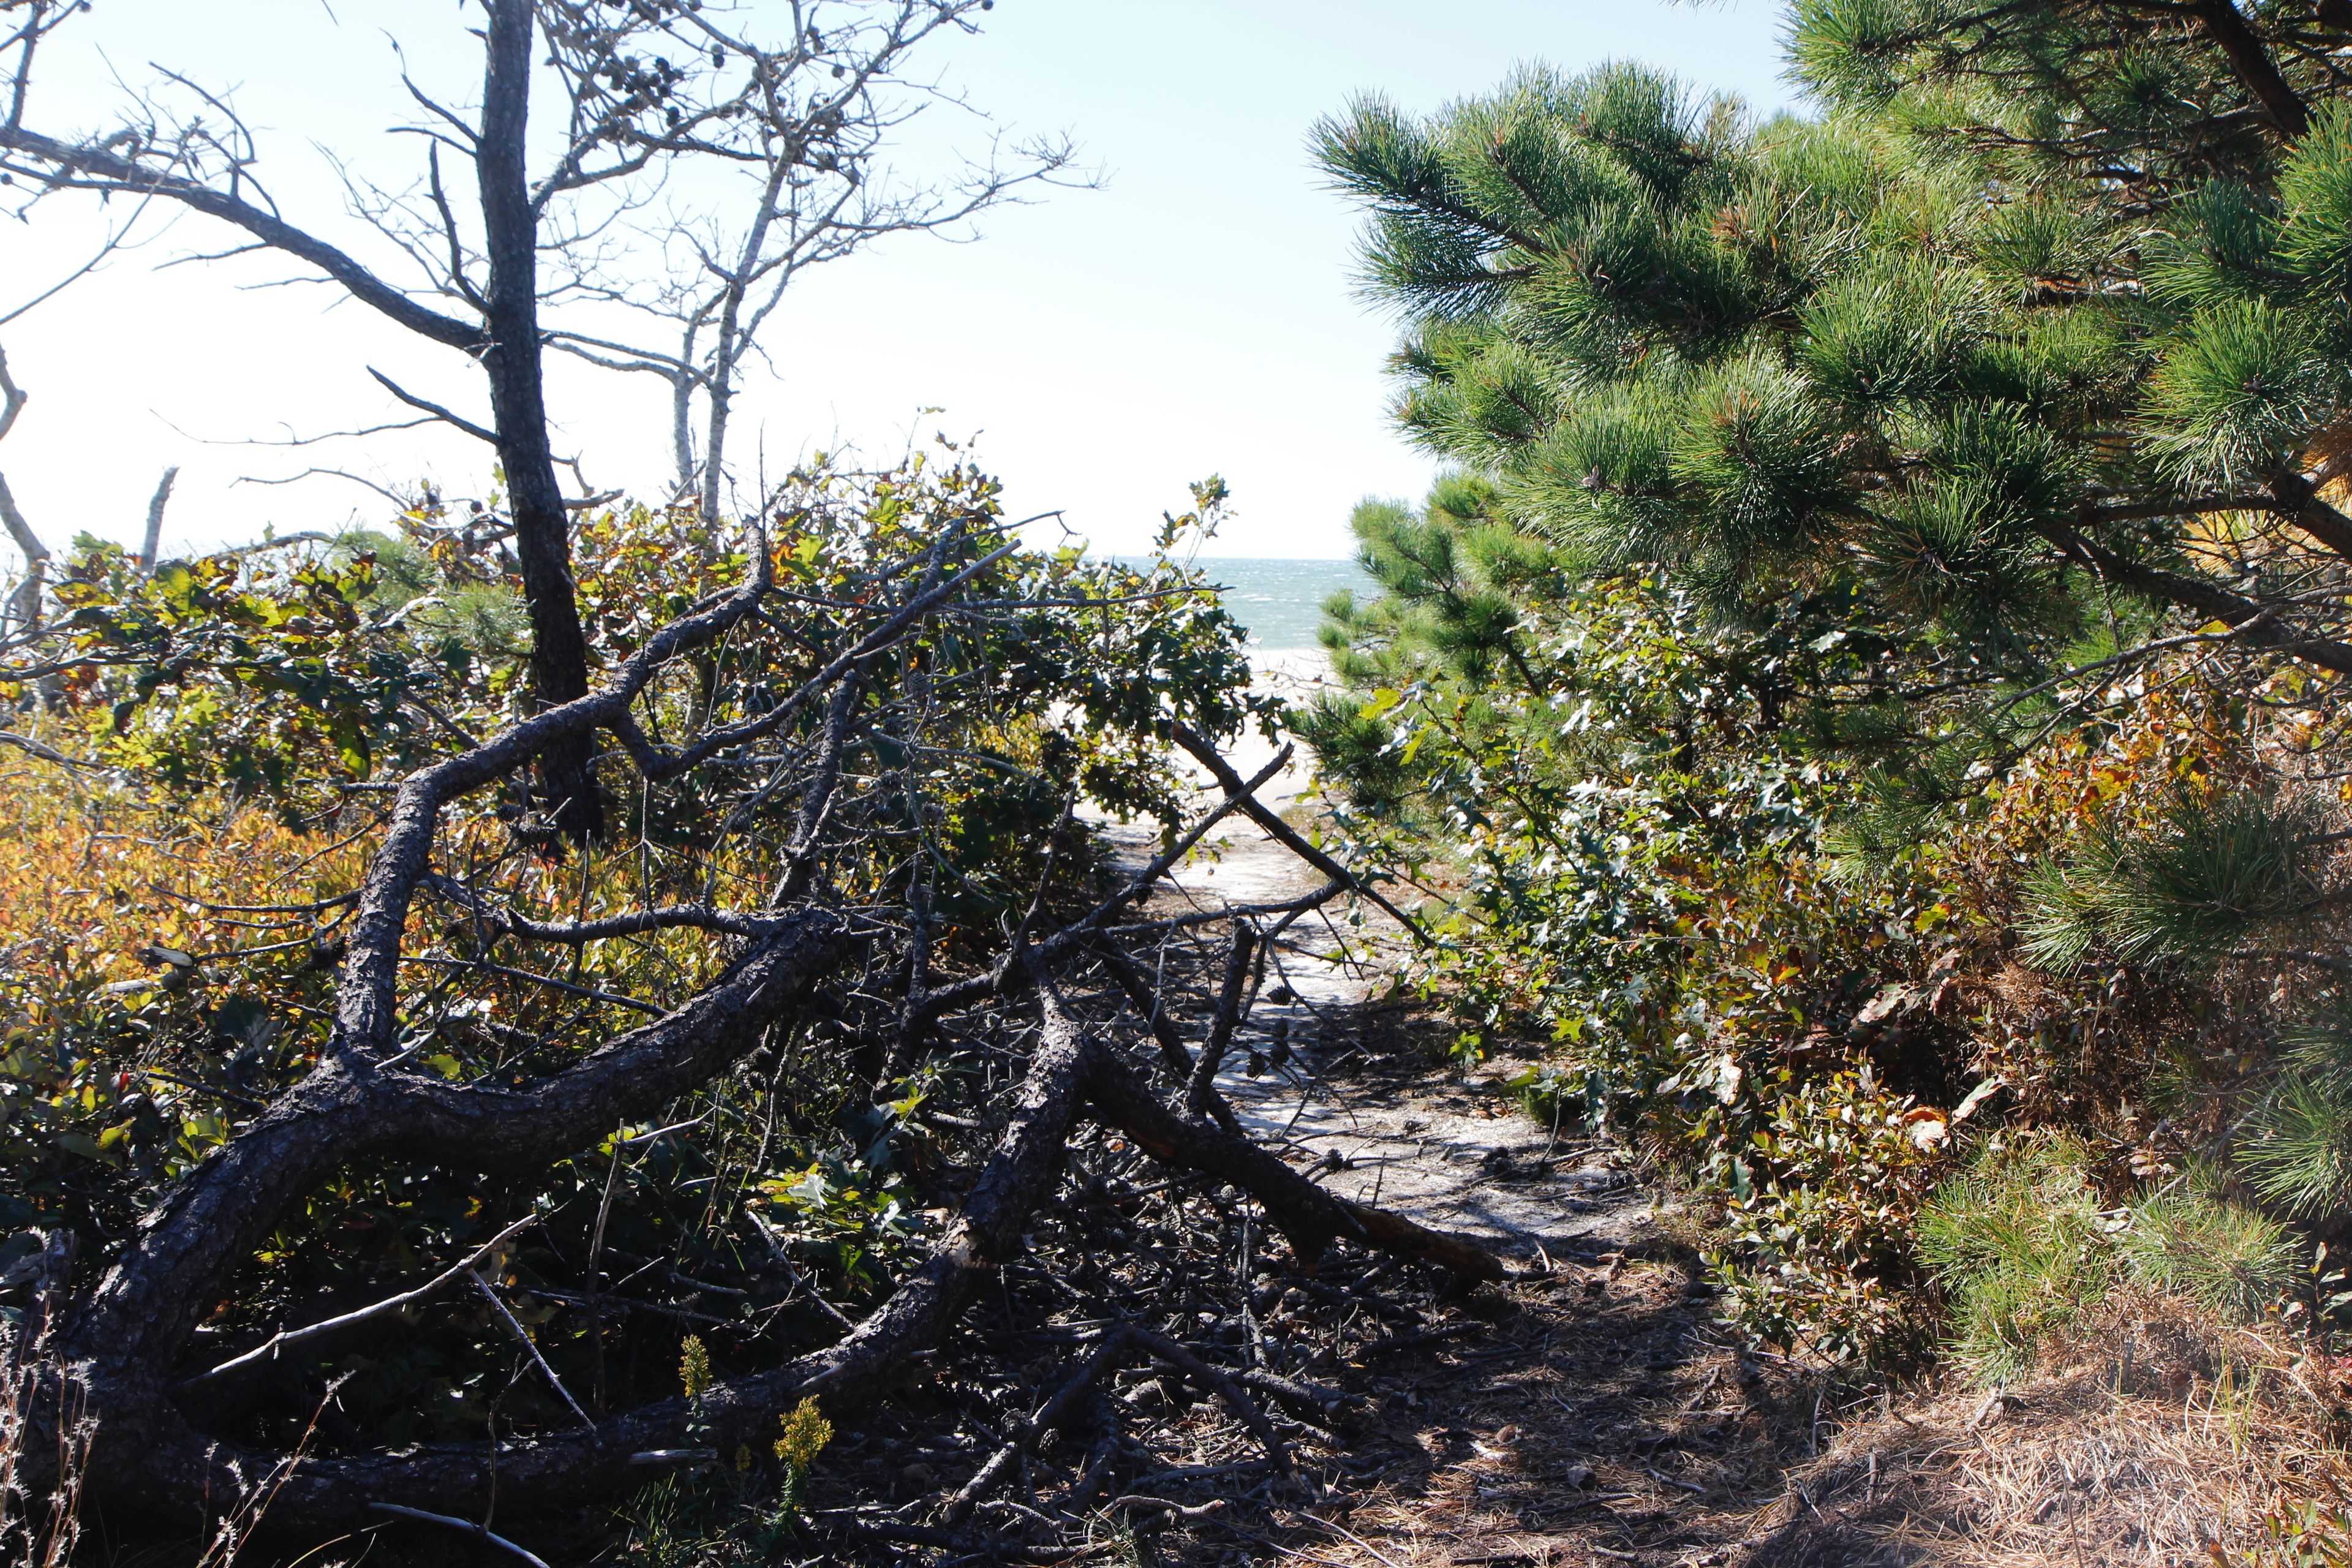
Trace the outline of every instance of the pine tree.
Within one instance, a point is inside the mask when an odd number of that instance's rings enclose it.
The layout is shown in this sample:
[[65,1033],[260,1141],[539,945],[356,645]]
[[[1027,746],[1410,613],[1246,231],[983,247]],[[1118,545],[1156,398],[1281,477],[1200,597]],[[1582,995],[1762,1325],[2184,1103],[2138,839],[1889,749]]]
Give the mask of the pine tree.
[[[1497,477],[1506,512],[1599,563],[1667,559],[1727,592],[1848,572],[1868,581],[1890,613],[1990,642],[2074,630],[2086,582],[2228,622],[2251,645],[2292,647],[2330,668],[2352,667],[2339,617],[2294,604],[2285,578],[2352,557],[2352,519],[2324,499],[2345,464],[2333,451],[2352,391],[2352,105],[2323,99],[2300,139],[2211,131],[2247,121],[2195,34],[2100,52],[2074,42],[2075,6],[2000,7],[2051,17],[2042,32],[1980,53],[1963,49],[1972,24],[1925,24],[1899,59],[1883,0],[1842,0],[1800,12],[1795,56],[1833,115],[1752,125],[1728,100],[1699,101],[1660,75],[1622,66],[1572,79],[1529,70],[1496,95],[1418,122],[1373,100],[1318,132],[1324,167],[1374,211],[1364,258],[1370,288],[1413,322],[1397,358],[1400,421],[1426,447]],[[2146,68],[2139,98],[2189,122],[2118,125],[2119,52]],[[2073,79],[2027,68],[2046,50],[2068,57]]]
[[[1731,623],[1761,628],[1811,616],[1837,651],[1809,669],[1789,720],[1879,768],[1849,837],[1863,850],[1911,837],[2060,724],[2089,722],[2103,693],[2158,656],[2193,647],[2255,682],[2290,662],[2352,675],[2352,83],[2331,51],[2352,40],[2352,6],[2281,4],[2250,18],[2231,5],[1802,0],[1789,32],[1793,67],[1827,112],[1762,120],[1641,67],[1522,71],[1498,91],[1422,120],[1370,97],[1316,132],[1321,166],[1370,213],[1362,256],[1367,289],[1408,323],[1393,362],[1400,426],[1480,486],[1476,525],[1391,512],[1358,518],[1368,560],[1391,598],[1353,616],[1403,618],[1465,679],[1515,645],[1478,572],[1450,570],[1472,540],[1516,532],[1570,578],[1657,571]],[[2104,931],[2137,957],[2238,952],[2310,903],[2314,836],[2289,805],[2249,798],[2220,826],[2184,812],[2095,868],[2048,871],[2042,945],[2080,957]]]
[[[1940,1277],[1967,1360],[2021,1371],[2048,1330],[2126,1276],[2242,1315],[2290,1287],[2313,1230],[2336,1236],[2352,1204],[2352,937],[2343,694],[2352,669],[2352,4],[2291,0],[2241,11],[2228,0],[1795,0],[1787,42],[1814,111],[1764,119],[1640,66],[1522,70],[1495,92],[1420,118],[1369,97],[1316,131],[1321,167],[1365,212],[1365,291],[1401,318],[1394,420],[1450,473],[1421,508],[1372,501],[1354,520],[1378,597],[1334,601],[1327,628],[1340,687],[1304,718],[1358,853],[1407,871],[1450,855],[1451,947],[1427,962],[1474,1054],[1498,1039],[1553,1041],[1539,1086],[1577,1085],[1592,1115],[1636,1126],[1735,1215],[1726,1308],[1754,1334],[1879,1353],[1909,1342],[1908,1287]],[[2062,1197],[1985,1166],[1930,1200],[1899,1188],[2000,1119],[2112,1162]],[[1801,1152],[1826,1121],[1890,1129],[1867,1184]],[[2053,1025],[1999,1012],[2012,963],[2043,971]],[[2152,734],[2166,760],[2099,794],[2098,769]],[[2098,1215],[2143,1179],[2124,1232]],[[2210,749],[2170,752],[2189,712]]]

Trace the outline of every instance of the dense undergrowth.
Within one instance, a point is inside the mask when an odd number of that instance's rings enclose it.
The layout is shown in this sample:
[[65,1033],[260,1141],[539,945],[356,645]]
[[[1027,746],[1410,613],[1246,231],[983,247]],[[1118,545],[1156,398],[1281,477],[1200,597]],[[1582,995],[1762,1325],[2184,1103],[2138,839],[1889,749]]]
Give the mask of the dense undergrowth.
[[[14,1324],[36,1302],[44,1246],[73,1237],[85,1261],[115,1255],[165,1194],[292,1092],[329,1048],[347,928],[394,780],[528,711],[512,570],[491,515],[457,520],[426,504],[386,531],[139,568],[116,548],[85,541],[33,646],[66,650],[26,669],[1,791],[0,1308]],[[378,1155],[342,1165],[277,1226],[198,1331],[183,1377],[246,1351],[280,1326],[327,1321],[474,1258],[482,1288],[429,1292],[355,1342],[329,1340],[218,1384],[205,1402],[213,1432],[312,1457],[565,1430],[581,1417],[667,1397],[694,1386],[828,1342],[888,1297],[953,1219],[984,1108],[1018,1075],[969,1012],[941,1021],[938,1044],[895,1062],[900,976],[850,970],[825,1005],[685,1099],[522,1179]],[[1166,750],[1171,721],[1222,737],[1258,716],[1234,626],[1196,576],[1166,562],[1141,570],[1015,546],[986,477],[953,451],[877,473],[814,467],[781,491],[764,535],[709,526],[694,511],[618,509],[585,519],[575,533],[577,579],[598,658],[610,665],[746,574],[745,549],[766,546],[787,607],[708,657],[674,663],[641,708],[655,745],[774,703],[801,663],[857,626],[891,575],[961,560],[981,610],[917,630],[863,665],[834,708],[869,700],[906,715],[847,760],[823,871],[845,905],[919,910],[934,973],[959,973],[1016,925],[1100,891],[1074,804],[1176,824],[1181,784]],[[793,788],[830,723],[822,710],[777,743],[721,758],[749,784],[616,795],[623,826],[598,842],[565,847],[547,832],[525,774],[451,815],[435,852],[445,880],[408,915],[406,1003],[394,1059],[456,1085],[520,1086],[711,981],[733,957],[726,932],[661,925],[550,952],[502,948],[514,919],[590,921],[648,907],[758,904],[811,837]],[[732,1463],[741,1506],[788,1525],[824,1415],[811,1405]],[[12,1446],[5,1538],[29,1552],[69,1547],[74,1520],[20,1517]],[[211,1545],[229,1556],[256,1520],[245,1510]],[[1168,542],[1214,518],[1171,519]],[[464,890],[496,884],[497,913]]]
[[[1764,1340],[1855,1362],[1916,1364],[1945,1336],[1987,1374],[2012,1377],[2031,1364],[2033,1338],[2097,1295],[2120,1261],[2245,1317],[2321,1307],[2309,1242],[2290,1243],[2284,1224],[2336,1202],[2334,1036],[2323,1028],[2283,1043],[2268,1014],[2280,976],[2269,964],[2194,969],[2049,959],[2074,917],[2046,868],[2111,854],[2118,834],[2161,853],[2229,826],[2233,801],[2252,781],[2260,717],[2183,668],[2152,692],[2121,695],[2112,722],[2053,738],[1919,841],[1864,868],[1839,833],[1863,796],[1859,773],[1761,720],[1748,679],[1773,656],[1653,580],[1637,577],[1520,605],[1512,634],[1542,690],[1466,684],[1417,650],[1402,605],[1335,605],[1334,638],[1348,694],[1328,696],[1305,722],[1343,789],[1335,821],[1362,856],[1424,883],[1450,911],[1450,936],[1420,977],[1459,1015],[1462,1057],[1538,1054],[1515,1079],[1538,1119],[1634,1134],[1721,1208],[1719,1273],[1734,1314]],[[1370,564],[1396,583],[1393,515],[1369,510]]]
[[[1759,122],[1647,71],[1535,72],[1423,122],[1371,100],[1320,132],[1325,168],[1370,210],[1370,283],[1407,318],[1398,421],[1453,468],[1421,506],[1368,502],[1354,522],[1378,595],[1328,606],[1334,686],[1292,721],[1326,774],[1325,840],[1364,877],[1418,892],[1439,939],[1413,961],[1465,1068],[1493,1063],[1546,1124],[1629,1138],[1692,1197],[1724,1313],[1756,1344],[1876,1378],[1947,1364],[2005,1388],[2116,1338],[2118,1303],[2152,1301],[2333,1356],[2352,1329],[2352,812],[2344,681],[2352,678],[2352,119],[2330,5],[2263,9],[2275,80],[2186,19],[2154,26],[2124,4],[1971,8],[1928,0],[1806,0],[1790,37],[1820,116]],[[724,1379],[840,1340],[947,1231],[1031,1023],[999,1005],[992,951],[1099,892],[1077,805],[1181,824],[1171,737],[1265,723],[1234,626],[1195,574],[1019,548],[987,479],[955,453],[873,475],[817,467],[782,487],[761,533],[637,508],[583,516],[571,538],[580,608],[600,673],[766,562],[784,608],[661,670],[629,717],[646,754],[752,714],[793,719],[674,787],[614,792],[608,834],[567,846],[522,768],[450,810],[397,961],[414,978],[393,1063],[467,1086],[521,1085],[711,983],[733,951],[720,928],[657,922],[550,951],[507,939],[632,910],[772,908],[823,845],[828,907],[907,934],[905,961],[826,974],[826,1001],[677,1102],[521,1181],[377,1155],[341,1165],[241,1268],[175,1377],[474,1258],[477,1288],[421,1300],[364,1345],[282,1356],[205,1402],[211,1434],[317,1456],[551,1433],[681,1390],[693,1437]],[[19,1313],[67,1236],[99,1258],[321,1062],[350,921],[390,783],[524,716],[528,637],[495,509],[458,518],[427,503],[383,533],[142,567],[87,540],[21,637],[0,833],[0,1310]],[[637,1496],[622,1551],[656,1562],[768,1552],[792,1531],[829,1415],[803,1401],[773,1433]],[[835,688],[843,726],[783,700],[921,574],[971,573],[959,614],[881,643]],[[2340,1561],[2340,1520],[2310,1495],[2279,1504],[2279,1561]],[[971,1012],[920,1016],[932,964],[971,984]],[[1141,1156],[1108,1135],[1081,1151],[1089,1192]],[[1196,1220],[1166,1183],[1152,1217],[1181,1261]],[[66,1526],[7,1516],[0,1529],[60,1556]]]
[[1399,427],[1453,468],[1421,505],[1367,501],[1354,524],[1377,594],[1327,608],[1337,686],[1304,714],[1349,853],[1423,894],[1446,933],[1417,979],[1455,1013],[1465,1065],[1499,1057],[1538,1119],[1635,1137],[1713,1217],[1709,1259],[1729,1315],[1759,1342],[1852,1367],[1912,1372],[1948,1360],[2000,1384],[2052,1363],[2118,1287],[2170,1292],[2224,1320],[2327,1337],[2344,1331],[2352,1199],[2352,1034],[2343,996],[2345,765],[2345,232],[2352,121],[2323,23],[2273,6],[2258,26],[2281,77],[2258,81],[2198,23],[2147,21],[2126,5],[2001,7],[1822,0],[1792,8],[1790,65],[1820,112],[1764,121],[1643,68],[1527,72],[1424,119],[1369,98],[1318,132],[1324,169],[1366,211],[1365,285],[1407,323],[1393,365]]

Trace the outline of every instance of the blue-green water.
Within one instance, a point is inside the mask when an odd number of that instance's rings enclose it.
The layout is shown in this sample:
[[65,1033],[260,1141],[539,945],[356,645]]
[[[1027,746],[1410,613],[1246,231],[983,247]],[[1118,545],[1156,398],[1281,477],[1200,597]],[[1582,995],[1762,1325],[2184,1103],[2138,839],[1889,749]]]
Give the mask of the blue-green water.
[[1325,560],[1202,557],[1195,563],[1210,580],[1220,585],[1227,610],[1250,631],[1253,649],[1267,654],[1318,649],[1322,602],[1339,590],[1353,590],[1361,599],[1377,592],[1371,579],[1351,559]]

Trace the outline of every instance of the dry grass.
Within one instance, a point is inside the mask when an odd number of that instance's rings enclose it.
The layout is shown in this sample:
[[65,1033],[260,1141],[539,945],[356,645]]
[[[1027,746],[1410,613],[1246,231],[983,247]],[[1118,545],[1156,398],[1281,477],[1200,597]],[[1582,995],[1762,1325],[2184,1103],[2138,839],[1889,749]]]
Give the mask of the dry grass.
[[1787,1495],[1757,1520],[1761,1533],[1742,1568],[1910,1565],[2205,1564],[2256,1548],[2286,1500],[2336,1497],[2351,1473],[2340,1443],[2345,1413],[2337,1368],[2276,1336],[2231,1329],[2163,1297],[2118,1297],[2073,1347],[2072,1364],[2004,1393],[1997,1403],[1966,1387],[1913,1401],[1848,1426],[1819,1459],[1790,1473]]
[[[1490,1339],[1467,1339],[1360,1385],[1384,1416],[1352,1443],[1353,1462],[1317,1507],[1254,1545],[1328,1568],[1408,1568],[1513,1563],[1665,1568],[2211,1568],[2216,1561],[2270,1568],[2347,1561],[2265,1547],[2269,1524],[2299,1499],[2332,1500],[2352,1491],[2352,1472],[2341,1443],[2352,1399],[2352,1371],[2278,1335],[2234,1329],[2162,1296],[2119,1296],[2075,1339],[2064,1365],[2004,1393],[1999,1402],[1958,1381],[1904,1398],[1869,1397],[1839,1412],[1826,1381],[1730,1350],[1683,1290],[1677,1268],[1635,1261],[1591,1294],[1575,1278],[1522,1289]],[[1218,1561],[1209,1540],[1162,1561]],[[1494,1354],[1512,1343],[1536,1353]]]

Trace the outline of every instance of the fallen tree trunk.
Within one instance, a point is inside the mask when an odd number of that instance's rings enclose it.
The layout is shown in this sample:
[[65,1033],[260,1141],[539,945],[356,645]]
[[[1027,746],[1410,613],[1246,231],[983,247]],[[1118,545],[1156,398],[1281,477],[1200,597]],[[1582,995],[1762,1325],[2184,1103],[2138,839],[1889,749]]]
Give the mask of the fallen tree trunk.
[[[1284,760],[1247,782],[1218,762],[1224,795],[1138,874],[1055,930],[1029,931],[1052,880],[1051,854],[1023,924],[960,978],[934,988],[910,954],[884,953],[872,973],[909,976],[893,1021],[1038,1006],[1025,1062],[1010,1042],[1029,1037],[1027,1018],[1001,1017],[986,1059],[1021,1064],[1014,1087],[992,1092],[986,1125],[1003,1125],[958,1213],[922,1263],[838,1342],[696,1392],[601,1418],[602,1392],[582,1402],[481,1276],[473,1280],[495,1314],[488,1339],[518,1338],[568,1410],[531,1434],[350,1454],[273,1451],[205,1429],[236,1416],[188,1345],[278,1227],[327,1181],[365,1161],[531,1179],[719,1079],[778,1033],[805,1023],[835,1026],[861,992],[853,961],[891,934],[868,902],[828,896],[817,875],[849,752],[885,723],[866,713],[874,662],[1013,547],[1006,544],[952,575],[941,568],[871,607],[872,626],[761,688],[758,710],[658,746],[631,711],[665,666],[745,626],[772,589],[767,570],[651,635],[604,688],[414,772],[397,786],[360,887],[331,900],[351,912],[332,1016],[306,1072],[167,1191],[79,1292],[68,1289],[62,1252],[38,1340],[12,1344],[11,1435],[27,1489],[62,1491],[58,1456],[87,1452],[89,1495],[210,1534],[217,1521],[315,1540],[383,1521],[387,1508],[445,1521],[618,1499],[663,1467],[769,1444],[780,1415],[810,1396],[846,1421],[936,1346],[1003,1267],[1064,1179],[1073,1130],[1088,1120],[1121,1132],[1159,1163],[1229,1184],[1261,1203],[1304,1268],[1340,1240],[1442,1266],[1470,1280],[1504,1279],[1504,1264],[1477,1245],[1334,1196],[1246,1137],[1213,1087],[1217,1056],[1242,1019],[1249,937],[1237,938],[1198,1063],[1111,926],[1218,819],[1259,809],[1253,794]],[[436,858],[452,802],[526,773],[557,748],[602,735],[614,737],[650,788],[700,765],[737,766],[759,745],[778,746],[800,783],[793,829],[757,908],[723,908],[711,891],[611,914],[559,921],[506,907]],[[401,989],[404,964],[481,970],[652,1013],[656,1004],[489,963],[489,940],[585,945],[678,930],[703,934],[689,995],[649,1021],[577,1053],[534,1040],[530,1066],[460,1081],[420,1062],[402,1040],[439,1026],[431,987]],[[1046,971],[1087,963],[1096,952],[1158,1043],[1174,1104],[1126,1060],[1116,1037],[1086,1026]],[[253,1331],[248,1345],[308,1346],[392,1318],[383,1304],[431,1294],[425,1287],[302,1329]],[[458,911],[476,940],[469,957],[413,952],[420,894]],[[1216,1387],[1278,1461],[1286,1450],[1238,1378],[1197,1359],[1187,1372]],[[601,1303],[602,1212],[577,1299]],[[587,1341],[601,1391],[604,1340],[593,1306]],[[1294,905],[1311,908],[1346,886],[1343,873]],[[811,719],[790,748],[778,740],[799,714]],[[310,1395],[326,1384],[315,1364],[299,1373]],[[1164,1359],[1193,1355],[1171,1341],[1152,1341]],[[908,926],[910,946],[934,940],[921,919]],[[746,798],[773,800],[782,785],[759,784]],[[443,1259],[483,1252],[461,1240]]]
[[1005,1258],[1016,1252],[1032,1212],[1060,1180],[1068,1132],[1079,1112],[1093,1053],[1089,1042],[1068,1020],[1052,1015],[1013,1103],[1010,1121],[958,1218],[927,1261],[872,1315],[838,1343],[765,1373],[714,1385],[696,1401],[667,1399],[577,1431],[510,1442],[431,1446],[404,1453],[301,1460],[226,1447],[176,1422],[123,1472],[141,1476],[150,1500],[178,1508],[215,1506],[269,1479],[278,1486],[265,1522],[271,1530],[312,1535],[358,1527],[377,1502],[478,1512],[492,1503],[523,1510],[626,1493],[647,1477],[634,1457],[653,1451],[765,1443],[782,1412],[813,1394],[836,1411],[854,1408],[937,1341]]
[[240,1268],[291,1205],[336,1169],[372,1154],[398,1151],[404,1158],[486,1172],[538,1170],[628,1119],[651,1113],[751,1051],[772,1026],[786,1020],[855,946],[837,917],[813,910],[787,922],[737,960],[716,983],[680,1009],[616,1039],[526,1089],[450,1083],[426,1072],[389,1072],[331,1058],[185,1180],[142,1224],[132,1245],[101,1278],[73,1318],[65,1348],[111,1402],[140,1407],[157,1403],[179,1350]]
[[1161,1100],[1131,1068],[1107,1047],[1099,1051],[1088,1081],[1088,1096],[1095,1112],[1162,1163],[1211,1173],[1255,1197],[1289,1240],[1298,1259],[1309,1267],[1330,1243],[1342,1237],[1450,1269],[1465,1279],[1496,1281],[1508,1278],[1508,1267],[1490,1251],[1464,1238],[1423,1227],[1404,1216],[1339,1198],[1307,1178],[1269,1151],[1220,1128],[1180,1115]]
[[1476,1244],[1328,1194],[1266,1151],[1170,1110],[1107,1042],[1083,1029],[1048,988],[1041,988],[1043,1028],[1003,1131],[962,1210],[928,1259],[879,1309],[837,1343],[761,1373],[715,1384],[698,1400],[668,1399],[575,1431],[509,1442],[431,1446],[396,1454],[309,1458],[242,1449],[206,1438],[177,1415],[150,1416],[135,1448],[110,1435],[102,1450],[109,1475],[131,1482],[142,1505],[196,1512],[270,1488],[267,1529],[306,1536],[360,1527],[378,1503],[467,1512],[490,1507],[530,1510],[619,1494],[646,1479],[637,1455],[765,1443],[782,1414],[810,1395],[835,1413],[851,1411],[887,1385],[920,1353],[936,1346],[982,1286],[1021,1248],[1022,1233],[1061,1181],[1070,1131],[1088,1113],[1124,1132],[1162,1163],[1214,1175],[1260,1200],[1307,1263],[1341,1237],[1484,1280],[1507,1278],[1505,1263]]

